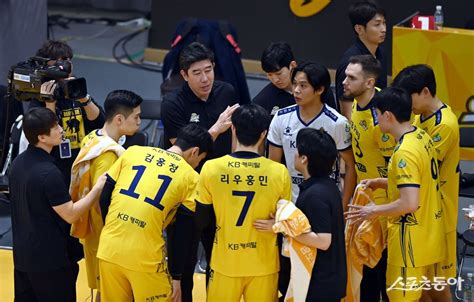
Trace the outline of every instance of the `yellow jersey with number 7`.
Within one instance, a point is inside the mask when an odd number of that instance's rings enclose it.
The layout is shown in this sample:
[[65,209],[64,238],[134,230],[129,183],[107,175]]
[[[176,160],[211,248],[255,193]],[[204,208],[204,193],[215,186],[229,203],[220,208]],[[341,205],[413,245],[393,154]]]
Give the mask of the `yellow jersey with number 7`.
[[253,226],[254,221],[260,219],[270,219],[270,214],[275,213],[278,200],[283,199],[291,200],[291,181],[288,171],[285,166],[254,153],[241,151],[215,159],[207,161],[202,168],[196,192],[196,202],[213,206],[216,217],[216,233],[212,253],[211,268],[221,274],[231,277],[260,276],[272,274],[279,271],[279,259],[276,233],[271,232],[259,232]]

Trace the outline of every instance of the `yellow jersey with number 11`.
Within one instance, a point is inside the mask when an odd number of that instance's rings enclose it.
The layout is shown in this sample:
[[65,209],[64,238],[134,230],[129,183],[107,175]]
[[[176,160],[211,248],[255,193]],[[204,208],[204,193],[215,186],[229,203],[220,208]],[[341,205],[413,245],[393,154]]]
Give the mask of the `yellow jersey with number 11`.
[[157,148],[134,146],[127,149],[123,155],[118,159],[107,173],[110,180],[116,183],[112,193],[111,202],[104,226],[101,234],[97,258],[122,266],[127,269],[140,272],[166,272],[166,252],[163,231],[175,215],[178,206],[182,204],[192,211],[195,209],[194,196],[199,175],[180,155]]

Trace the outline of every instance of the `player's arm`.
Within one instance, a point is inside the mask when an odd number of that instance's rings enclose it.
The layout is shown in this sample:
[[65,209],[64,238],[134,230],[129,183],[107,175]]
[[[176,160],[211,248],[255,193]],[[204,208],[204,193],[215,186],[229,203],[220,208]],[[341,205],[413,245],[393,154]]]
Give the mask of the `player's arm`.
[[[100,123],[104,123],[105,121],[105,114],[103,110],[96,103],[90,95],[87,95],[87,96],[83,98],[78,100],[78,102],[80,102],[83,109],[86,114],[86,117],[88,121],[96,121]],[[93,127],[95,128],[99,128],[100,126],[98,127]]]
[[370,188],[373,190],[380,189],[384,189],[385,191],[388,187],[388,179],[386,178],[375,178],[373,179],[365,179],[360,182],[363,185],[368,188]]
[[344,161],[345,165],[345,171],[343,191],[342,199],[344,212],[347,208],[348,203],[349,205],[350,200],[353,195],[354,191],[357,181],[357,176],[355,168],[355,161],[353,153],[352,148],[349,148],[338,152]]
[[170,251],[174,251],[169,256],[169,270],[173,280],[181,280],[184,264],[191,246],[192,241],[195,228],[194,217],[194,213],[183,205],[180,205],[177,211],[174,224],[173,222],[174,230],[174,236],[171,237],[168,243]]
[[268,158],[279,163],[281,163],[283,156],[283,148],[275,145],[271,143],[269,143],[269,151]]
[[[195,227],[194,217],[195,205],[194,197],[195,197],[196,186],[199,179],[198,173],[193,171],[193,173],[188,174],[188,178],[182,183],[187,187],[183,187],[184,196],[182,197],[182,201],[177,210],[175,217],[175,221],[173,225],[173,236],[169,236],[168,240],[169,252],[168,257],[170,274],[173,280],[180,281],[186,260],[189,256],[189,252],[191,249]],[[180,289],[175,292],[173,287],[173,295],[180,295]],[[174,282],[176,286],[181,282]]]
[[308,246],[316,248],[322,250],[327,250],[331,244],[332,240],[332,235],[331,233],[333,229],[331,210],[329,206],[330,202],[323,200],[319,200],[322,202],[315,203],[313,202],[307,203],[306,211],[304,213],[309,221],[311,225],[311,232],[310,232],[294,237],[294,239]]
[[268,158],[279,163],[281,163],[284,154],[283,149],[283,142],[281,136],[281,131],[280,120],[277,113],[273,118],[269,127],[267,135],[267,142],[269,147],[269,151]]
[[214,214],[213,205],[211,204],[204,204],[196,200],[196,208],[195,219],[196,227],[199,233],[200,233],[208,226],[210,221],[212,221],[212,218]]
[[364,220],[371,219],[380,216],[399,216],[414,212],[418,209],[419,203],[419,186],[414,185],[412,186],[407,186],[399,187],[400,194],[400,198],[388,204],[380,205],[370,204],[366,206],[349,205],[352,210],[346,213],[346,219]]
[[393,167],[395,174],[397,187],[400,195],[399,199],[387,204],[381,205],[376,205],[372,203],[364,207],[351,205],[352,211],[346,213],[348,219],[368,219],[380,216],[399,216],[416,211],[419,205],[419,198],[421,179],[420,173],[418,167],[419,163],[417,157],[418,155],[405,150],[396,152],[392,155],[392,162],[397,163]]
[[64,220],[70,224],[74,223],[88,210],[89,210],[93,203],[97,201],[104,186],[106,178],[104,174],[100,177],[99,177],[96,183],[89,193],[83,198],[74,203],[72,200],[57,206],[53,206],[54,211]]
[[321,233],[309,232],[292,238],[305,245],[322,250],[327,250],[329,247],[332,241],[332,237],[331,233]]
[[105,184],[99,199],[99,203],[101,211],[101,215],[104,222],[108,212],[109,206],[110,206],[112,193],[115,187],[116,182],[108,175],[107,174]]

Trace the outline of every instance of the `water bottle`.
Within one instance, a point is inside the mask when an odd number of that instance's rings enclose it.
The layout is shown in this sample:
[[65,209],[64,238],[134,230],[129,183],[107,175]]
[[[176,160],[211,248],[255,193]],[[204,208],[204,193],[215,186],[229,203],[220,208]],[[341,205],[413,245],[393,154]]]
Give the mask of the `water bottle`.
[[466,280],[464,280],[463,289],[463,302],[474,302],[474,287],[473,278],[474,274],[472,273],[468,273],[467,276]]
[[442,30],[443,25],[444,21],[443,13],[442,11],[442,7],[441,5],[437,5],[436,8],[436,12],[435,10],[434,16],[436,28],[436,30]]

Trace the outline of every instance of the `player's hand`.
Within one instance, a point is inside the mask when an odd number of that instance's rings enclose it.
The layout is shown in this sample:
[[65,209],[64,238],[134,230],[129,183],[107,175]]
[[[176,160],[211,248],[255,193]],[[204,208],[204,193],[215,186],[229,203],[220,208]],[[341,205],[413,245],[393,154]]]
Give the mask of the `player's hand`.
[[181,285],[180,280],[172,280],[172,301],[175,302],[181,302]]
[[231,117],[233,113],[240,105],[238,104],[234,104],[234,105],[230,107],[228,106],[220,115],[218,119],[215,124],[211,127],[210,132],[216,134],[216,136],[228,130],[231,125]]
[[272,213],[271,212],[270,217],[272,219],[260,220],[256,220],[253,224],[257,231],[266,232],[273,232],[273,230],[272,228],[275,223],[274,214]]
[[376,217],[377,215],[375,211],[376,204],[375,206],[375,204],[371,202],[365,206],[353,205],[349,204],[349,211],[348,211],[344,213],[346,220],[351,220],[352,223],[355,223],[359,221],[368,220]]
[[382,178],[375,178],[373,179],[365,179],[360,182],[360,184],[367,188],[371,188],[373,190],[377,189],[382,188],[382,189],[386,187],[386,179]]
[[54,98],[53,100],[53,95],[55,90],[57,86],[56,82],[53,80],[51,80],[43,83],[40,88],[40,93],[41,99],[48,103],[55,102]]
[[93,190],[95,190],[99,192],[101,192],[104,186],[107,179],[106,173],[103,173],[97,180],[96,184],[94,185]]

